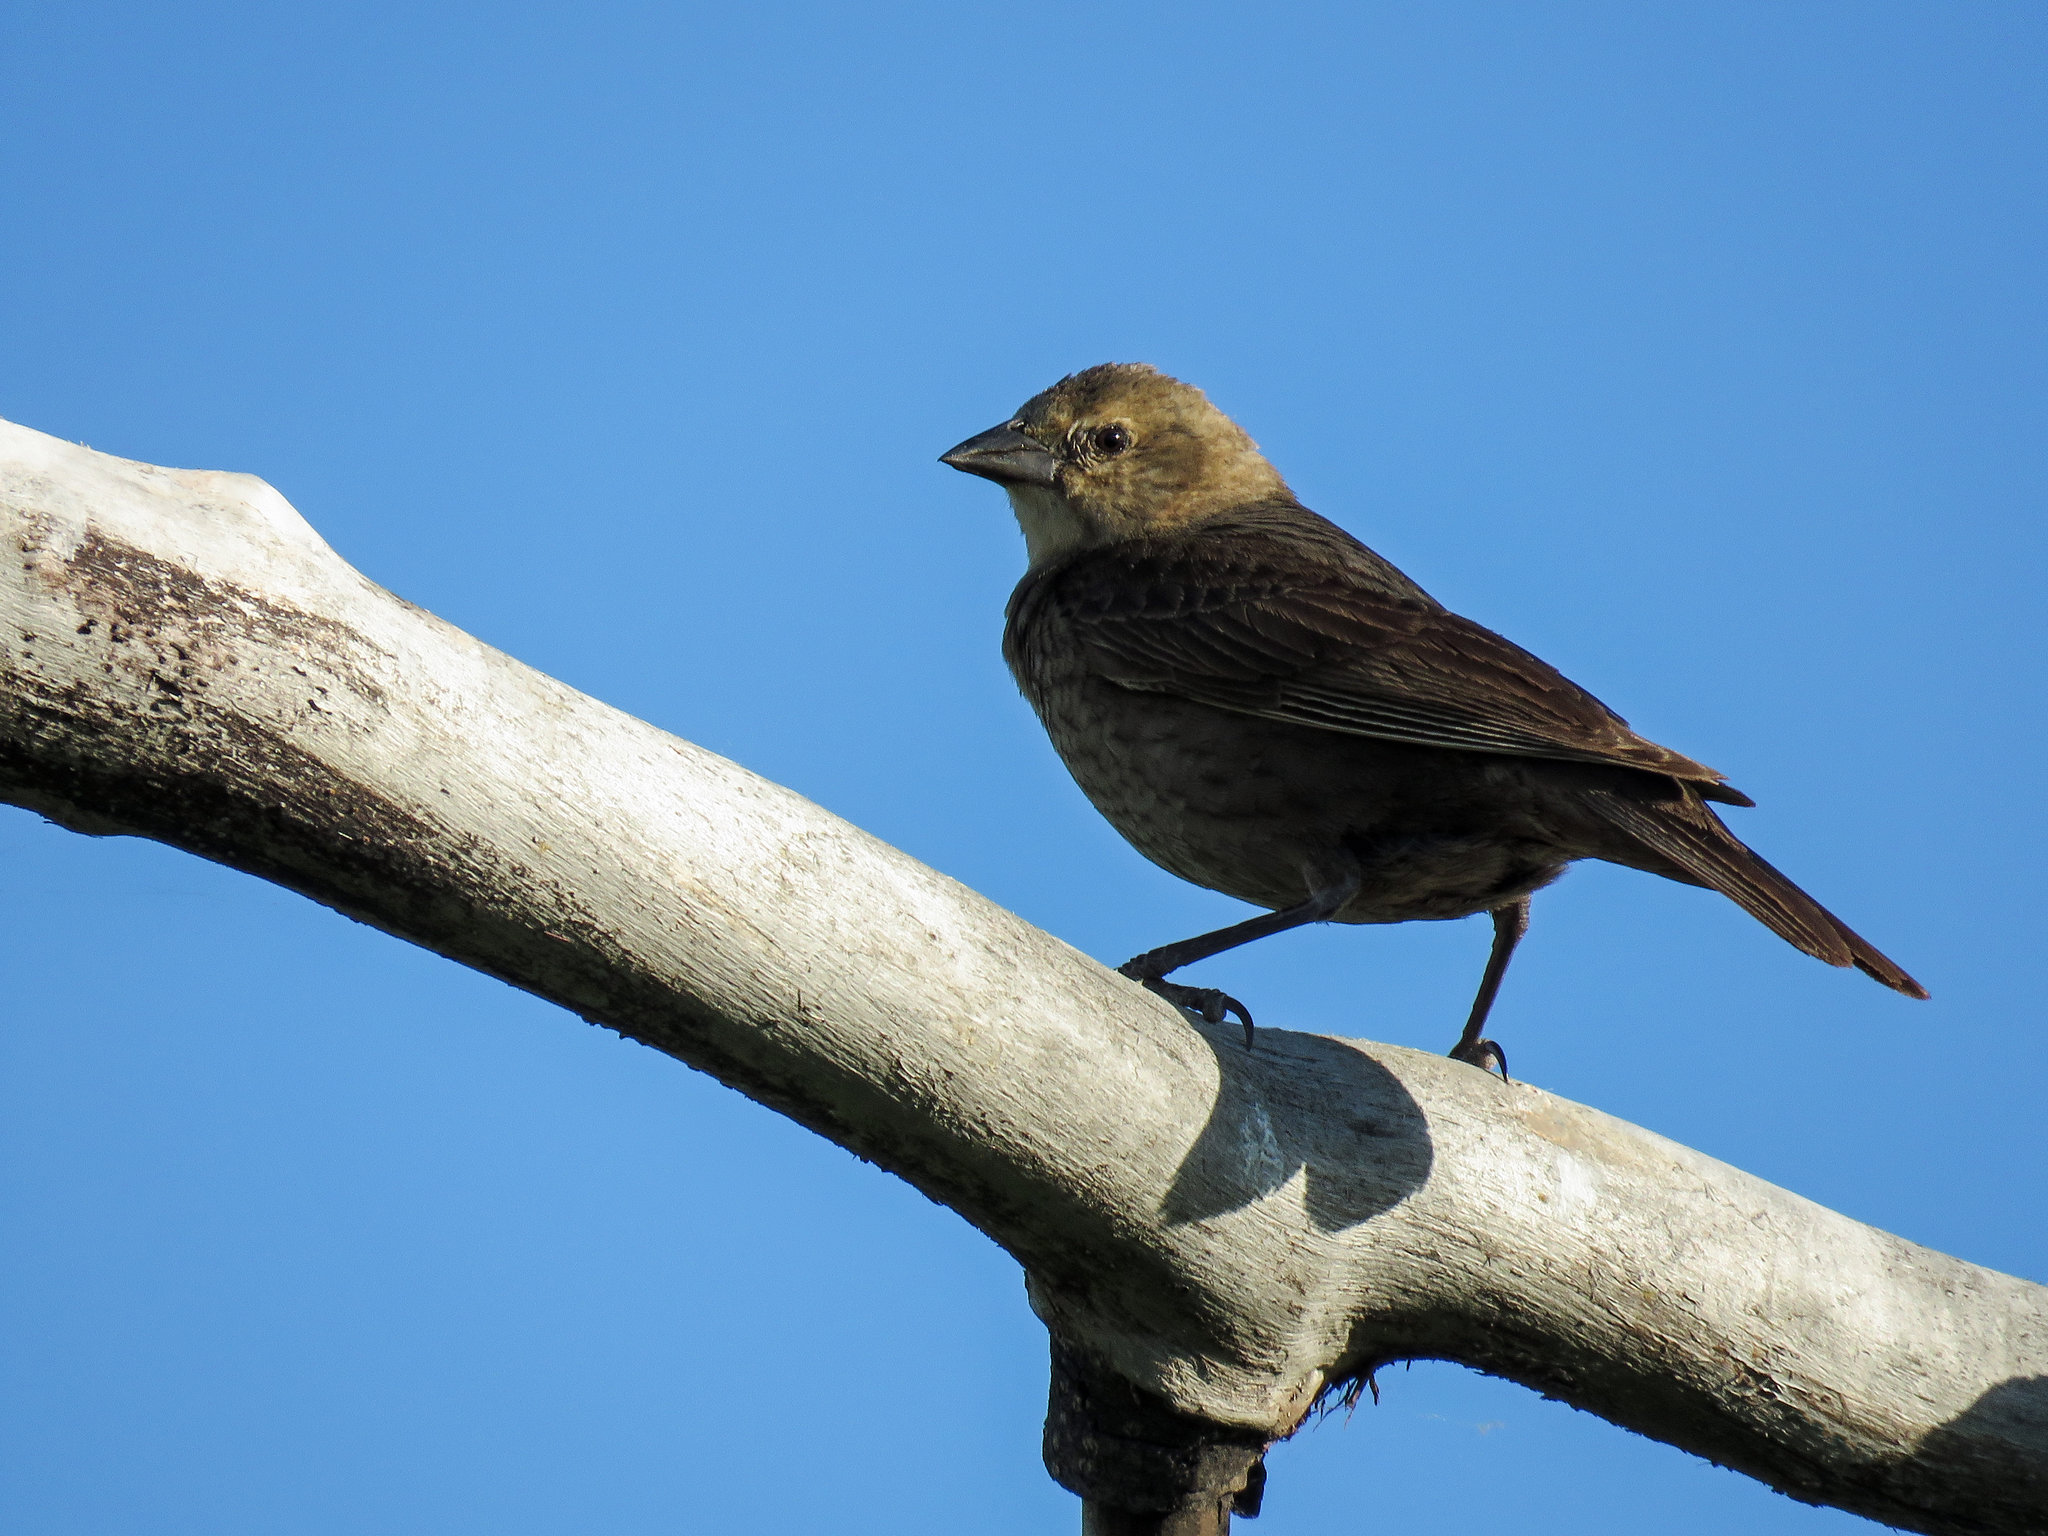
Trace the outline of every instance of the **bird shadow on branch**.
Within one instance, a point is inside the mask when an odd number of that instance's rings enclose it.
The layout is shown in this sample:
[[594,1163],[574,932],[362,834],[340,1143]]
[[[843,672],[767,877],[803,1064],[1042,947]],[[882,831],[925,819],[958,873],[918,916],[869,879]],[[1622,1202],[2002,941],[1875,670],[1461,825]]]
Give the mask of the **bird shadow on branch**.
[[[2038,1450],[2048,1438],[2048,1376],[2015,1376],[1981,1395],[1968,1409],[1924,1438],[1911,1459],[1894,1476],[1958,1491],[1955,1507],[1966,1514],[1978,1510],[1983,1489],[1997,1488],[2021,1516],[2048,1503],[2048,1467]],[[1968,1467],[1972,1475],[1959,1481],[1955,1473],[1958,1463]]]
[[1218,1060],[1219,1087],[1207,1121],[1177,1170],[1161,1209],[1170,1226],[1208,1220],[1251,1205],[1302,1174],[1304,1208],[1318,1228],[1331,1233],[1352,1227],[1394,1207],[1424,1184],[1434,1161],[1431,1139],[1424,1111],[1397,1078],[1359,1047],[1328,1037],[1261,1028],[1255,1049],[1247,1052],[1232,1030],[1200,1030]]

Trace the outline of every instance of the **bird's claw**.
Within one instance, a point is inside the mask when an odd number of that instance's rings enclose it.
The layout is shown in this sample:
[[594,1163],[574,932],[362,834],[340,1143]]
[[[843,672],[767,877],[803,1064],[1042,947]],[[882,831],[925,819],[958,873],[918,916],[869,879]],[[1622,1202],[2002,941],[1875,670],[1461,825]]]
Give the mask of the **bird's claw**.
[[1491,1039],[1461,1040],[1446,1053],[1453,1059],[1472,1065],[1490,1073],[1497,1069],[1503,1083],[1512,1081],[1509,1077],[1504,1050]]
[[1187,986],[1124,969],[1122,973],[1141,983],[1145,988],[1178,1007],[1192,1012],[1211,1025],[1222,1024],[1232,1012],[1241,1020],[1244,1029],[1246,1049],[1251,1049],[1254,1042],[1255,1026],[1247,1007],[1239,1000],[1218,989]]

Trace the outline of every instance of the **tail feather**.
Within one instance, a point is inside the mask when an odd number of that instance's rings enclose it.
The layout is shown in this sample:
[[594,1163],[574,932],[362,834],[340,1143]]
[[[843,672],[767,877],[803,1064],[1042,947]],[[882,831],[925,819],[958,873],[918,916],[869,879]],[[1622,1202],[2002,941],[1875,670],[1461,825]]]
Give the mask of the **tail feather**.
[[1686,785],[1682,799],[1641,800],[1621,793],[1603,793],[1594,798],[1604,820],[1682,872],[1679,877],[1720,891],[1800,950],[1834,966],[1854,966],[1891,989],[1922,1000],[1930,995],[1916,980],[1734,836]]

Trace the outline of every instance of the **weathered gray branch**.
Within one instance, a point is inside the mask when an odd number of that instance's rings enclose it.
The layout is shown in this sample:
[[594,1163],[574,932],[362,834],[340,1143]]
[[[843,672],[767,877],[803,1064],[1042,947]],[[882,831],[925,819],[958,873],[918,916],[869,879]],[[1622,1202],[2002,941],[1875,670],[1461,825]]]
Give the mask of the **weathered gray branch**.
[[1916,1247],[1592,1110],[1411,1050],[1267,1030],[1248,1054],[1230,1028],[1208,1033],[1084,956],[791,793],[556,683],[375,587],[333,554],[274,490],[248,476],[155,469],[0,424],[0,796],[82,831],[150,836],[275,881],[672,1053],[899,1174],[988,1233],[1022,1262],[1062,1363],[1049,1455],[1065,1480],[1106,1496],[1148,1476],[1228,1491],[1330,1383],[1394,1358],[1445,1357],[1517,1380],[1810,1499],[1927,1533],[2048,1531],[2048,1290]]

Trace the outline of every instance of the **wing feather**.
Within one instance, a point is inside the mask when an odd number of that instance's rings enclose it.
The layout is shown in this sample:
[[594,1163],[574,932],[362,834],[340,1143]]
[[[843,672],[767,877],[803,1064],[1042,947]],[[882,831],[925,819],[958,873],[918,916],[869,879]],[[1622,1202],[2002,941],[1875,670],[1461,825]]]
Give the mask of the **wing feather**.
[[1191,535],[1081,552],[1026,578],[1013,601],[1007,646],[1020,673],[1033,626],[1058,626],[1061,645],[1094,674],[1132,690],[1169,693],[1214,707],[1303,726],[1420,745],[1635,767],[1692,781],[1707,798],[1749,804],[1712,769],[1636,735],[1621,717],[1535,656],[1488,629],[1448,611],[1349,535],[1296,505],[1249,509]]

